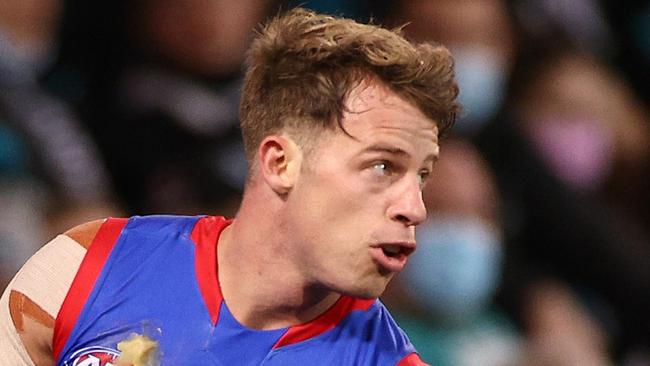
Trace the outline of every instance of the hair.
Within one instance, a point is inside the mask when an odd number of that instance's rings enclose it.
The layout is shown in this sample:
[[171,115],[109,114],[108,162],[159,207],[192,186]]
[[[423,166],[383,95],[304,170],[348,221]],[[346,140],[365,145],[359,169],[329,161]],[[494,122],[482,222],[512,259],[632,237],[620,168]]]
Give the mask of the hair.
[[264,26],[252,43],[247,57],[248,67],[245,78],[240,107],[241,127],[249,166],[253,165],[257,149],[264,137],[290,128],[292,132],[313,131],[314,127],[331,128],[338,126],[344,131],[342,123],[347,95],[364,81],[378,80],[398,95],[417,106],[424,114],[435,122],[441,135],[453,125],[459,106],[455,100],[458,94],[458,87],[454,79],[453,60],[448,50],[443,45],[427,43],[414,44],[402,37],[401,28],[390,30],[371,24],[361,24],[349,19],[319,14],[300,8],[295,8],[271,20]]

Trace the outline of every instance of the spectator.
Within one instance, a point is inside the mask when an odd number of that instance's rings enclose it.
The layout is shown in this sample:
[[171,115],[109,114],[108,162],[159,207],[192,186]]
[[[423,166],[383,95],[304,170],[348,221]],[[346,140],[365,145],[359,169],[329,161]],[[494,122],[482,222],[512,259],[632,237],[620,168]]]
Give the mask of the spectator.
[[[616,135],[617,160],[601,171],[600,192],[639,192],[638,197],[646,197],[645,193],[634,187],[644,181],[647,126],[640,106],[625,87],[613,87],[620,92],[612,94],[612,86],[622,84],[620,80],[607,85],[582,82],[575,79],[594,76],[591,61],[562,73],[573,78],[569,83],[559,84],[557,79],[549,80],[529,99],[517,90],[531,88],[540,73],[545,73],[543,65],[557,65],[559,53],[549,52],[564,45],[605,56],[612,52],[612,38],[597,3],[586,1],[578,4],[560,1],[544,2],[507,3],[500,1],[411,1],[397,2],[393,12],[395,25],[410,22],[404,30],[414,38],[434,40],[449,44],[456,59],[461,92],[459,97],[465,108],[455,133],[469,136],[475,141],[494,172],[502,202],[502,222],[505,256],[503,281],[498,298],[532,343],[536,343],[540,321],[550,328],[561,323],[540,316],[531,321],[531,314],[546,314],[547,302],[530,300],[542,293],[561,302],[567,314],[579,313],[584,322],[568,322],[576,327],[564,333],[586,338],[572,344],[569,351],[558,348],[553,354],[566,354],[562,359],[606,359],[608,340],[614,340],[615,350],[633,346],[642,335],[640,324],[648,324],[642,309],[650,289],[645,279],[650,277],[642,268],[648,268],[650,249],[639,219],[644,216],[643,199],[623,210],[603,202],[605,197],[624,202],[610,193],[598,197],[568,187],[546,162],[522,127],[521,116],[515,112],[525,98],[529,106],[543,108],[544,104],[563,100],[564,105],[580,104],[595,110],[608,110],[608,120],[626,119],[624,123],[605,123],[608,131]],[[592,91],[591,96],[602,95],[587,102],[577,102],[576,89]],[[579,140],[575,136],[566,143],[565,156],[577,157],[580,153],[573,150]],[[579,24],[590,25],[580,28],[571,20],[579,6],[586,9]],[[588,338],[584,329],[606,329],[597,340]],[[581,355],[579,344],[591,344],[594,351]],[[590,156],[593,161],[608,149],[601,149]],[[550,334],[562,332],[561,328],[555,328]],[[562,15],[557,9],[567,9]],[[569,169],[573,175],[578,169]]]
[[404,31],[413,39],[439,42],[448,45],[454,56],[457,76],[459,81],[460,90],[459,99],[463,106],[463,110],[453,132],[470,136],[480,131],[483,126],[491,121],[499,110],[505,97],[509,71],[514,61],[515,49],[513,30],[504,2],[499,0],[461,1],[444,0],[440,1],[414,0],[398,1],[390,14],[390,23],[396,26],[407,24]]
[[[102,160],[93,142],[69,105],[48,89],[44,78],[57,58],[57,38],[62,8],[62,1],[21,1],[7,0],[0,3],[0,138],[2,146],[0,150],[0,246],[0,287],[4,288],[7,280],[51,233],[49,229],[50,219],[57,220],[62,215],[78,216],[75,224],[95,217],[91,212],[103,216],[112,211],[109,204],[111,189]],[[56,217],[49,217],[48,210],[57,211]]]
[[237,119],[241,71],[247,46],[254,27],[263,20],[272,9],[273,1],[207,1],[203,0],[167,1],[142,0],[132,4],[113,5],[121,20],[116,23],[125,35],[122,45],[127,51],[115,62],[121,66],[112,69],[113,77],[108,78],[100,74],[93,76],[90,92],[84,103],[85,117],[105,154],[117,188],[131,212],[146,213],[164,212],[169,213],[206,212],[217,206],[232,205],[230,214],[234,213],[235,203],[243,186],[246,167]]
[[525,342],[506,315],[494,305],[493,297],[500,281],[503,255],[499,214],[499,203],[494,177],[476,149],[464,139],[443,141],[441,154],[430,183],[425,188],[424,197],[429,216],[418,230],[418,257],[410,259],[409,267],[390,287],[384,299],[421,353],[423,359],[431,364],[444,366],[449,365],[469,366],[474,365],[513,365],[523,360]]
[[497,173],[506,205],[506,220],[509,224],[510,249],[513,254],[504,290],[504,300],[518,310],[526,307],[518,300],[526,298],[527,286],[546,276],[562,278],[578,290],[613,338],[614,352],[621,357],[626,352],[648,342],[645,329],[650,320],[644,310],[650,289],[649,277],[650,245],[642,213],[648,208],[642,204],[631,204],[614,192],[634,190],[638,191],[637,202],[648,202],[646,193],[635,188],[647,170],[648,128],[642,108],[622,81],[592,58],[574,51],[535,52],[530,58],[523,58],[518,70],[525,71],[525,79],[518,71],[508,110],[501,118],[476,139]]

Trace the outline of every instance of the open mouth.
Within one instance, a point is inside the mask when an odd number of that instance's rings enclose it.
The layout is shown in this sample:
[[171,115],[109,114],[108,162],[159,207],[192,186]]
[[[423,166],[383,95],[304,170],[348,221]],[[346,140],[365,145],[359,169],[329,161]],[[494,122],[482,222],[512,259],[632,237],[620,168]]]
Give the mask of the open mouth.
[[408,256],[413,250],[412,248],[408,248],[404,246],[397,244],[387,244],[389,245],[384,245],[380,246],[384,254],[388,257],[396,257],[400,255],[401,254],[406,255]]
[[398,272],[403,269],[407,262],[407,257],[416,249],[414,244],[407,243],[401,244],[383,244],[372,247],[372,256],[376,263],[385,270],[392,272]]

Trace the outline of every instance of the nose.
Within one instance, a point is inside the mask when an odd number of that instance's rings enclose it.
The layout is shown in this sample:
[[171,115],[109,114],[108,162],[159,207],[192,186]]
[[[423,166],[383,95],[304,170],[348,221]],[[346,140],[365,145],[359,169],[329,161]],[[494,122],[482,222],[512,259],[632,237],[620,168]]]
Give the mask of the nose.
[[419,180],[414,183],[409,183],[406,188],[400,191],[389,208],[388,213],[391,219],[404,223],[407,226],[414,226],[419,224],[426,219],[427,212],[422,197]]

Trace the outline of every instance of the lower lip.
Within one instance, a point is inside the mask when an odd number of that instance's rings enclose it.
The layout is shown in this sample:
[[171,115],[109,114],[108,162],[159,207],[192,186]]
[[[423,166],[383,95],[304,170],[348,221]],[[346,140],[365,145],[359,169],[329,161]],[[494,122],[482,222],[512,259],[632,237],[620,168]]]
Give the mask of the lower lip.
[[384,269],[390,272],[400,272],[405,266],[407,262],[407,255],[400,253],[394,256],[390,257],[386,255],[381,247],[373,247],[371,250],[371,254],[374,261]]

